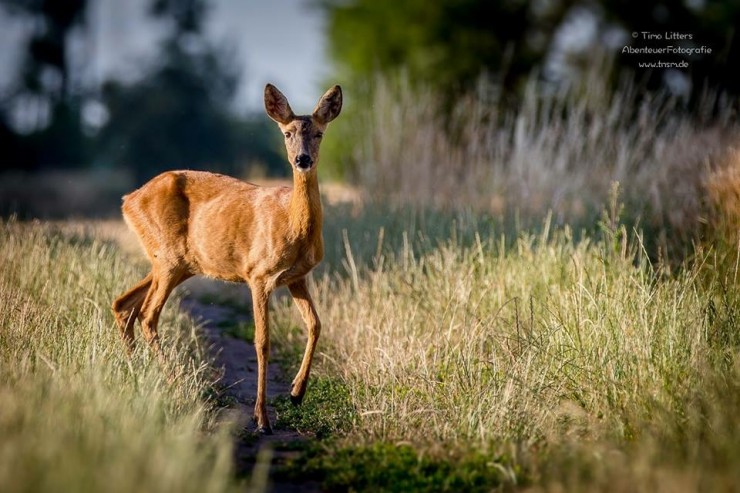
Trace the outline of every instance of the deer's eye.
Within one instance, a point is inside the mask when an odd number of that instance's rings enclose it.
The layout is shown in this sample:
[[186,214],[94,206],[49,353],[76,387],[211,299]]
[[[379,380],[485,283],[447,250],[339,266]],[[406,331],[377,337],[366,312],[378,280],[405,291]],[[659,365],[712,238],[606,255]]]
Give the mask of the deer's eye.
[[292,133],[290,132],[284,132],[285,139],[286,138],[290,138],[292,135]]
[[314,136],[318,139],[321,139],[323,137],[323,133],[319,132]]

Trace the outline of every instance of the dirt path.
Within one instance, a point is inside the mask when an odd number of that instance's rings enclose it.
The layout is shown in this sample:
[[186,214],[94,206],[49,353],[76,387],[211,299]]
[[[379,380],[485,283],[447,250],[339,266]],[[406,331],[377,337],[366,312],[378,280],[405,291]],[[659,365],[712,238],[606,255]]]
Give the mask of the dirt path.
[[[246,302],[239,308],[234,308],[231,303],[203,301],[213,296],[204,297],[197,294],[186,295],[180,306],[200,323],[211,348],[217,368],[223,368],[223,376],[218,386],[222,389],[222,399],[230,403],[224,412],[224,419],[235,420],[239,429],[244,430],[235,437],[235,470],[239,477],[250,477],[250,490],[280,493],[297,492],[320,492],[318,484],[314,482],[294,483],[280,476],[280,467],[287,460],[297,455],[300,445],[311,438],[291,430],[276,427],[277,417],[274,408],[268,404],[268,413],[274,434],[265,436],[255,433],[255,425],[251,419],[257,391],[257,360],[254,345],[228,334],[222,327],[249,322],[249,312]],[[277,364],[270,363],[268,369],[268,402],[276,396],[289,394],[290,384]],[[249,299],[248,295],[243,295],[242,300]]]

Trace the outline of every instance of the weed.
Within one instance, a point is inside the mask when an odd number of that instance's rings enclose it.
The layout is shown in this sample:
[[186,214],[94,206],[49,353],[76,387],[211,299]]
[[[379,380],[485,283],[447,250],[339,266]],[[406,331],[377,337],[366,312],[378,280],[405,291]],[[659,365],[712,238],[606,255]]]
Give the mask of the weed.
[[505,484],[512,485],[516,479],[509,460],[504,457],[491,457],[480,452],[470,451],[458,456],[437,456],[426,454],[408,444],[396,444],[384,442],[377,442],[367,445],[331,446],[321,451],[312,453],[299,467],[302,474],[319,480],[327,491],[443,492],[488,492]]
[[304,400],[301,406],[294,406],[287,396],[280,396],[273,400],[273,404],[277,412],[278,418],[275,426],[292,428],[300,432],[312,432],[318,439],[323,439],[341,432],[345,432],[350,428],[357,418],[348,393],[347,386],[337,380],[324,377],[318,377],[311,380]]

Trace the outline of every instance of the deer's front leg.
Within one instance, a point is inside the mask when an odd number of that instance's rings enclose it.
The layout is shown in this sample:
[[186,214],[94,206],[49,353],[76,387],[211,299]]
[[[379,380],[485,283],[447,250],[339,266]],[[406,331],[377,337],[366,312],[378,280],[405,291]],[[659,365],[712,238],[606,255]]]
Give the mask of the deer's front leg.
[[301,366],[292,384],[291,395],[291,400],[293,404],[298,405],[302,402],[306,389],[313,357],[314,353],[321,329],[321,324],[319,319],[312,299],[308,290],[306,279],[304,278],[289,285],[289,289],[294,301],[300,312],[308,331],[307,343]]
[[272,434],[266,408],[266,380],[269,352],[268,302],[270,293],[260,285],[251,285],[252,290],[253,308],[255,323],[255,335],[254,342],[257,355],[258,369],[258,384],[257,395],[254,412],[254,418],[257,424],[257,432],[265,434]]

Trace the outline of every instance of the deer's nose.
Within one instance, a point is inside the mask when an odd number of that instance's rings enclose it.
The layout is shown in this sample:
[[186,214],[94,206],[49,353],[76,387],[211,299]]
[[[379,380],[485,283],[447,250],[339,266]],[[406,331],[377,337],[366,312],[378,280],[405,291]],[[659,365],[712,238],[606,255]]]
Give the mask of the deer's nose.
[[295,159],[295,165],[300,169],[304,170],[308,169],[312,166],[313,162],[312,158],[307,154],[299,154]]

